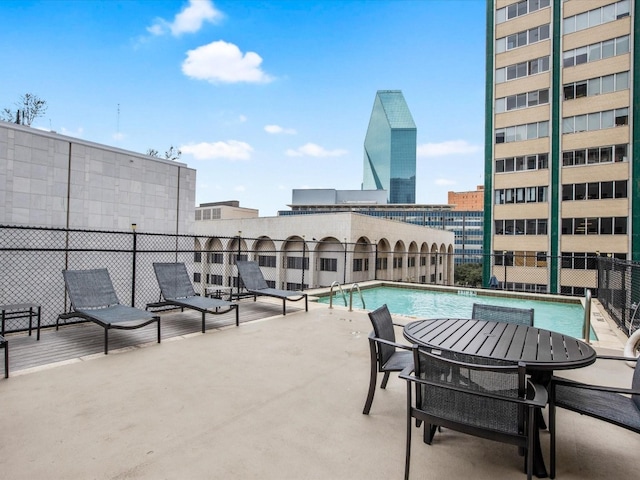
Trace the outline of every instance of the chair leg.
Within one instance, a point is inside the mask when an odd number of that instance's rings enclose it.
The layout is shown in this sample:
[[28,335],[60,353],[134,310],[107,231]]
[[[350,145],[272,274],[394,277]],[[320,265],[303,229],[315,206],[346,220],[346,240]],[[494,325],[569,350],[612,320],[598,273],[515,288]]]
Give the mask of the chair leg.
[[204,311],[202,313],[202,333],[205,333],[205,317],[206,315]]
[[4,341],[4,353],[5,373],[5,378],[9,378],[9,348],[8,341]]
[[411,387],[410,382],[407,382],[407,424],[406,445],[405,470],[404,479],[408,480],[409,476],[410,464],[411,440],[412,419],[411,418]]
[[236,325],[237,326],[239,326],[239,307],[237,304],[234,309],[235,309]]
[[[549,476],[552,480],[555,478],[556,466],[556,438],[555,427],[556,417],[555,406],[552,400],[549,404],[549,421],[550,443],[550,469]],[[555,392],[551,391],[549,395],[553,396]]]
[[368,392],[365,404],[363,411],[363,414],[368,415],[373,401],[377,380],[377,357],[374,342],[370,341],[370,352],[371,360],[370,379]]
[[286,315],[286,299],[283,299],[283,315]]
[[384,373],[383,382],[382,380],[381,387],[383,389],[385,389],[390,375],[390,372],[388,371]]
[[161,325],[160,318],[158,315],[157,320],[157,342],[160,343],[161,343]]

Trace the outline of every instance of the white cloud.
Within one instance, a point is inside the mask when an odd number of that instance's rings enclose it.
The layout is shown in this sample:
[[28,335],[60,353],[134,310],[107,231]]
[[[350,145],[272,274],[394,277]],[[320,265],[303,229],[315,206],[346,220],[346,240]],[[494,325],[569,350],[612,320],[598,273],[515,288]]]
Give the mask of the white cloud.
[[112,138],[117,141],[123,140],[125,138],[125,134],[121,132],[117,132],[112,135]]
[[179,147],[183,154],[191,155],[198,160],[224,159],[233,160],[246,160],[250,158],[253,148],[247,143],[235,140],[227,140],[229,141],[209,142],[203,142],[195,144],[188,144]]
[[464,140],[455,140],[451,141],[447,141],[439,143],[430,143],[419,145],[417,148],[417,156],[422,157],[437,157],[450,155],[469,154],[480,151],[482,147],[479,145],[473,145]]
[[292,134],[292,135],[297,133],[295,129],[291,128],[284,128],[278,125],[267,125],[263,128],[267,133],[274,134]]
[[217,23],[223,16],[222,12],[216,9],[211,0],[190,0],[188,5],[174,17],[173,21],[169,22],[161,18],[156,19],[154,24],[147,28],[148,33],[157,36],[170,32],[174,36],[179,36],[184,33],[194,33],[200,30],[204,22]]
[[75,131],[67,129],[68,128],[62,127],[61,128],[59,133],[63,135],[75,137],[82,137],[83,133],[83,127],[78,127]]
[[238,82],[261,83],[271,82],[273,78],[261,70],[262,59],[256,52],[246,52],[244,55],[236,45],[219,40],[186,52],[188,56],[182,65],[182,72],[189,77],[214,83],[234,83]]
[[239,186],[234,187],[234,191],[238,192],[242,192],[246,191],[246,187],[242,185],[237,185]]
[[289,149],[285,152],[287,156],[298,157],[303,156],[318,157],[316,158],[325,157],[338,157],[344,155],[349,152],[343,149],[327,150],[320,146],[312,143],[308,143],[295,150]]
[[457,184],[457,182],[453,180],[441,178],[437,179],[436,179],[434,183],[437,185],[442,186],[448,186]]

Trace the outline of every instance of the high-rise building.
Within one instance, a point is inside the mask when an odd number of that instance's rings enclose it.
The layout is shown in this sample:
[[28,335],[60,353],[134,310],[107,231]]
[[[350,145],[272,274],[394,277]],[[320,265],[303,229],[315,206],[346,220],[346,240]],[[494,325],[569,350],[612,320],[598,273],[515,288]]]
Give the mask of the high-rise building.
[[485,253],[494,255],[494,262],[484,262],[485,282],[492,275],[512,288],[581,295],[585,288],[596,288],[598,283],[595,258],[601,255],[640,262],[640,190],[637,186],[640,172],[640,135],[640,109],[640,77],[637,70],[640,47],[640,23],[637,16],[640,0],[487,0],[485,203]]
[[381,90],[377,92],[364,143],[364,159],[363,190],[386,190],[388,194],[388,202],[395,204],[408,204],[415,203],[416,149],[416,139],[417,133],[414,121],[401,91],[397,90]]

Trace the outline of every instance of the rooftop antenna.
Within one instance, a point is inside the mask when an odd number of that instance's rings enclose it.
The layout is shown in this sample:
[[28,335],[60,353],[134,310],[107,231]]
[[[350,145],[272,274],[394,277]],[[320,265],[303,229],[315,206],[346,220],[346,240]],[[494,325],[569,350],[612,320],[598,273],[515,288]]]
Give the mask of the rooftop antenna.
[[117,136],[119,137],[120,132],[119,128],[120,114],[120,105],[118,102],[117,107]]

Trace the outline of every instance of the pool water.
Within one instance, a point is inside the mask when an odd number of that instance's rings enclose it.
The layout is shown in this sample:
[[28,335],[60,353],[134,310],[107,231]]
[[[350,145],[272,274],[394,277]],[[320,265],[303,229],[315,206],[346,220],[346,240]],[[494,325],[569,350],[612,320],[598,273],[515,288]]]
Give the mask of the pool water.
[[[377,287],[368,289],[362,289],[362,293],[367,310],[373,310],[386,303],[391,313],[413,316],[419,318],[471,318],[473,303],[479,303],[521,308],[534,308],[534,326],[562,333],[578,338],[582,338],[582,328],[584,320],[584,309],[580,303],[567,303],[525,299],[451,293],[431,290],[384,287]],[[333,305],[345,305],[341,294],[334,292]],[[353,300],[353,308],[363,308],[358,294],[354,291]],[[329,303],[329,296],[319,298],[320,303]],[[592,340],[597,339],[592,330],[591,335]],[[465,289],[460,292],[469,293]]]

